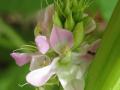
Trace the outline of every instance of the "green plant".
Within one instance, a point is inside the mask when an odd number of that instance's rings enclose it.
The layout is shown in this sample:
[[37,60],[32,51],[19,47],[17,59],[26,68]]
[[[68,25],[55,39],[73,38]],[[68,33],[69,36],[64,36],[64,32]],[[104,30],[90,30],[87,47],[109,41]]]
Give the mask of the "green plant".
[[120,1],[118,1],[117,7],[115,9],[108,25],[106,29],[106,31],[102,40],[102,43],[100,48],[99,51],[98,51],[94,61],[93,62],[90,67],[86,78],[86,85],[85,90],[120,90],[120,82],[119,84],[120,80],[120,69],[119,71],[120,65],[120,46],[119,48],[120,44],[120,24],[119,26],[120,20],[120,14],[119,10],[120,6]]

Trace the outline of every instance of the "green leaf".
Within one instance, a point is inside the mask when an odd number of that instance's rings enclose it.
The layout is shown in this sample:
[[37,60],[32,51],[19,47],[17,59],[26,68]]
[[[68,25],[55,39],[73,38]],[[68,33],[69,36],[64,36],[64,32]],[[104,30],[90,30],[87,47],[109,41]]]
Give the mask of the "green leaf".
[[[118,1],[120,0],[97,0],[97,1],[99,5],[100,9],[103,13],[102,13],[105,19],[108,21],[112,14],[112,10],[113,11],[115,6],[117,2]],[[109,1],[109,5],[108,3]]]
[[[120,0],[92,0],[94,1],[90,7],[91,8],[93,9],[91,10],[94,14],[96,10],[97,12],[98,14],[100,11],[100,13],[106,21],[109,21],[111,16],[116,4],[118,3],[116,2]],[[109,5],[108,3],[109,1]],[[94,12],[94,10],[95,10],[95,11]]]
[[88,73],[86,79],[86,83],[85,90],[120,90],[120,69],[119,71],[120,65],[120,24],[119,26],[120,22],[120,14],[119,10],[120,6],[120,1],[119,1],[116,8],[115,7],[115,11],[114,11],[111,19],[109,23],[106,31],[103,38],[100,49],[98,51],[94,61],[93,62],[90,67],[88,71]]

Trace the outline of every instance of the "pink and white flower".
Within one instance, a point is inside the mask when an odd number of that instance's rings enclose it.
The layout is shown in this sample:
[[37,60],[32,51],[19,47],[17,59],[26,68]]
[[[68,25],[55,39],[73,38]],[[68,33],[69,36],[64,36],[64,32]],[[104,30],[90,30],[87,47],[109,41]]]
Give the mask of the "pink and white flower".
[[[61,50],[66,48],[66,46],[70,48],[72,47],[73,43],[73,38],[72,33],[64,29],[59,28],[54,26],[52,30],[52,32],[49,40],[46,36],[41,36],[41,35],[36,37],[35,40],[39,53],[40,54],[36,53],[38,54],[32,54],[30,55],[26,53],[17,53],[13,52],[11,55],[15,60],[18,65],[21,66],[28,63],[29,62],[31,62],[31,67],[30,65],[32,71],[26,76],[26,78],[27,82],[31,84],[32,85],[36,86],[36,87],[44,85],[49,79],[49,78],[55,74],[55,68],[56,64],[59,59],[58,58],[54,58],[51,63],[50,65],[49,63],[49,65],[42,68],[40,68],[33,70],[38,66],[39,66],[39,61],[41,61],[42,60],[40,56],[42,55],[44,58],[44,54],[46,54],[48,52],[49,48],[53,49],[57,54],[62,53],[62,51]],[[39,56],[39,59],[36,61],[35,56]],[[34,64],[37,62],[38,65],[36,65]]]

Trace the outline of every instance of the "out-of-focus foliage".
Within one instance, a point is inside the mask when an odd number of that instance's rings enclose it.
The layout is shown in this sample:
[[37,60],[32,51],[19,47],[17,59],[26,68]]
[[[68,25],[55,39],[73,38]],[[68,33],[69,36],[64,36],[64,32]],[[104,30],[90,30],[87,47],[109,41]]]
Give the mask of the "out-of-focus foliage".
[[10,66],[12,67],[6,68],[8,69],[3,71],[2,69],[2,72],[4,73],[0,73],[0,90],[34,90],[34,88],[32,86],[28,85],[27,85],[23,87],[21,86],[25,83],[26,83],[25,79],[25,75],[26,75],[28,71],[28,67],[26,66],[25,66],[21,68],[14,66]]
[[113,11],[115,6],[117,2],[118,1],[120,0],[93,0],[93,4],[91,5],[92,9],[94,9],[96,11],[100,11],[102,15],[105,19],[105,20],[109,21],[110,18],[112,14],[112,10]]
[[[16,34],[16,33],[13,29],[8,26],[1,20],[0,21],[0,46],[2,47],[9,48],[7,49],[11,48],[16,47],[16,48],[20,46],[25,44],[24,40],[22,40],[22,38]],[[8,45],[8,43],[9,43],[9,44]]]
[[[35,22],[34,18],[33,18],[34,16],[32,18],[28,16],[30,16],[35,15],[35,13],[52,2],[54,1],[52,0],[0,0],[0,90],[34,90],[34,88],[29,85],[27,85],[21,88],[18,84],[24,84],[25,82],[25,76],[28,72],[28,66],[25,66],[21,68],[17,67],[12,59],[9,54],[11,53],[13,49],[15,49],[25,43],[30,41],[34,41],[33,32],[34,26],[33,22]],[[91,5],[90,12],[99,12],[105,19],[105,20],[109,21],[109,19],[116,3],[117,3],[117,0],[94,0],[93,4]],[[12,22],[12,25],[11,22],[12,19],[9,19],[9,15],[13,16],[13,21],[15,17],[14,14],[16,14],[16,13],[20,15],[18,16],[21,16],[20,20],[17,21],[17,18],[15,21],[17,22]],[[57,87],[52,87],[56,89],[53,90],[57,90]],[[24,15],[28,15],[26,17],[24,17]],[[49,87],[47,87],[47,90],[49,90]],[[30,18],[25,19],[27,17],[29,17]],[[24,20],[28,20],[26,21]],[[27,24],[25,23],[27,22]]]
[[42,8],[43,8],[49,4],[53,2],[53,0],[0,0],[0,11],[5,12],[17,12],[26,13],[24,14],[32,13],[36,11],[41,9]]
[[120,1],[119,1],[116,8],[115,7],[115,11],[114,11],[109,23],[107,27],[107,29],[102,40],[101,46],[97,54],[95,59],[91,65],[88,72],[86,80],[86,86],[85,90],[120,90],[120,69],[119,71],[120,67],[120,24],[119,26],[120,22],[120,11],[119,13],[120,5]]
[[[50,4],[55,0],[0,0],[0,11],[5,12],[20,12],[24,14],[27,14],[32,13],[36,11],[41,9],[42,8],[43,8],[49,4]],[[106,20],[110,20],[109,19],[111,15],[115,5],[117,4],[115,3],[119,0],[93,0],[93,3],[91,7],[92,7],[96,10],[100,10],[103,16]]]

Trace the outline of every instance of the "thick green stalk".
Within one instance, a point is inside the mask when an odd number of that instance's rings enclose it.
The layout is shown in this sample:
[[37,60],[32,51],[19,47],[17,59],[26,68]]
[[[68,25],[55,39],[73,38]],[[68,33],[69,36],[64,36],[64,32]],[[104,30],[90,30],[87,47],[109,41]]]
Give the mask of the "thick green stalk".
[[120,5],[120,1],[119,1],[116,8],[115,7],[115,11],[114,11],[111,19],[109,23],[106,31],[103,38],[100,49],[99,49],[95,58],[88,71],[86,79],[86,83],[85,90],[120,90],[120,69],[119,71],[120,67],[120,11],[119,13]]

